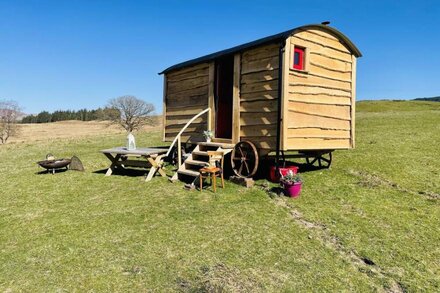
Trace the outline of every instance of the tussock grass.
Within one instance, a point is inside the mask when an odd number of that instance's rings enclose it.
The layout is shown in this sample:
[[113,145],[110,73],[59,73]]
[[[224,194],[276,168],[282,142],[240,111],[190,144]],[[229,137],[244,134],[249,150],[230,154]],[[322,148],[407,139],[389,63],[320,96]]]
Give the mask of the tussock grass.
[[[375,111],[358,105],[356,150],[335,152],[332,169],[304,173],[305,184],[302,195],[296,200],[270,195],[265,191],[275,186],[259,179],[255,188],[247,189],[229,183],[215,195],[211,192],[185,191],[182,183],[171,184],[166,179],[157,177],[149,183],[142,182],[141,177],[117,175],[106,178],[99,172],[108,166],[107,160],[98,150],[123,144],[126,138],[121,134],[13,144],[0,147],[0,250],[0,291],[182,291],[186,292],[259,291],[404,291],[438,291],[440,287],[440,234],[438,229],[440,222],[439,199],[431,196],[440,193],[439,108],[410,111]],[[64,172],[53,175],[37,175],[36,162],[49,152],[61,157],[80,156],[87,172]],[[137,135],[137,145],[150,146],[161,144],[159,131]],[[405,102],[404,107],[411,108],[416,102]]]

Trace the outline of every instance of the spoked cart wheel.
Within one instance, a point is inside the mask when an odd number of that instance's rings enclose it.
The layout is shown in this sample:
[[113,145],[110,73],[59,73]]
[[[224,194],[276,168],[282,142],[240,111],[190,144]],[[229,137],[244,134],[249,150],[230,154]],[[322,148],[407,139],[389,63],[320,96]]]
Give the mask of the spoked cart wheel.
[[303,152],[306,156],[306,160],[307,164],[309,167],[318,168],[330,168],[330,167],[332,160],[332,150],[328,151],[319,151],[307,152]]
[[259,161],[258,152],[254,144],[248,141],[241,141],[234,146],[231,157],[231,162],[232,168],[234,172],[237,176],[245,178],[252,177],[257,172]]

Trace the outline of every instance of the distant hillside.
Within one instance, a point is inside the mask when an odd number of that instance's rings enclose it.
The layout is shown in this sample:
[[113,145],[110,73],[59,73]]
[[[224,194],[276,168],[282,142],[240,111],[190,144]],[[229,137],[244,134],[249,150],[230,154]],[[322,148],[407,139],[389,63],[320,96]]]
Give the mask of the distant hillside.
[[436,96],[438,97],[421,98],[417,98],[413,100],[422,101],[427,101],[440,102],[440,96]]
[[368,101],[365,100],[361,101],[356,101],[356,112],[387,112],[394,111],[392,112],[423,111],[431,110],[440,111],[440,103],[434,102],[432,101],[418,100],[370,100]]

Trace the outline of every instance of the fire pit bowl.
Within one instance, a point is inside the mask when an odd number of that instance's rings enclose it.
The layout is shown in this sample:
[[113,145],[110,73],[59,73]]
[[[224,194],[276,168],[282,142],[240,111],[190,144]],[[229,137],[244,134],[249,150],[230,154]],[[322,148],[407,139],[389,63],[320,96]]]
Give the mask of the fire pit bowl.
[[52,160],[45,160],[37,162],[37,164],[43,168],[47,169],[48,171],[48,173],[51,169],[54,174],[56,169],[67,168],[67,167],[71,162],[71,160],[69,159],[54,159]]

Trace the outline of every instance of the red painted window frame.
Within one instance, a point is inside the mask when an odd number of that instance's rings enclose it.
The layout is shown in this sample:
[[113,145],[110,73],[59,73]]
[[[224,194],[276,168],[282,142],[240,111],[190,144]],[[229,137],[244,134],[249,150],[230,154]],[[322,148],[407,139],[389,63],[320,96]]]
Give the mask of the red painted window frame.
[[[305,49],[300,47],[294,47],[293,64],[293,68],[299,70],[304,70],[304,61]],[[295,54],[298,53],[299,57],[299,63],[297,64],[295,64]]]

